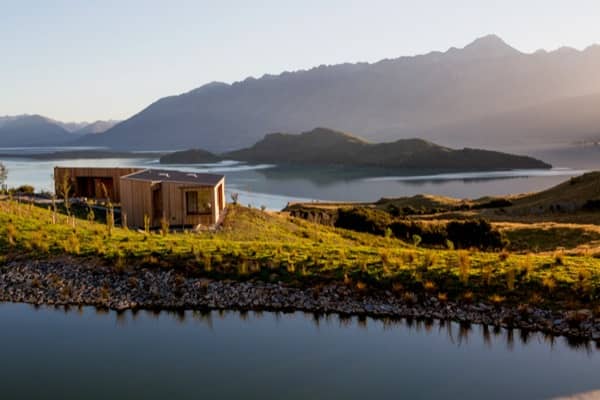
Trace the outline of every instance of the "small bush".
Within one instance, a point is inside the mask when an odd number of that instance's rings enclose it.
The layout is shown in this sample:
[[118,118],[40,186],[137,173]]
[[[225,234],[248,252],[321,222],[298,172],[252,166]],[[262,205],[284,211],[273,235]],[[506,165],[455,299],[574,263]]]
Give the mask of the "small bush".
[[21,185],[15,190],[16,194],[25,195],[33,195],[35,191],[34,187],[30,185]]
[[498,249],[503,247],[503,241],[500,232],[493,229],[490,223],[484,220],[476,221],[450,221],[446,227],[448,240],[452,241],[454,245],[460,248],[470,248],[472,247],[482,249]]
[[467,284],[469,278],[470,268],[470,254],[466,251],[459,251],[457,255],[457,259],[459,271],[459,276],[460,280],[463,284]]
[[381,235],[384,235],[388,226],[390,225],[391,221],[390,215],[383,211],[376,210],[360,207],[361,208],[343,209],[338,210],[338,215],[334,226],[341,228],[357,231]]
[[167,236],[169,232],[170,227],[168,219],[166,217],[162,217],[164,218],[161,218],[161,233],[163,236]]
[[593,200],[588,200],[584,203],[583,208],[586,211],[600,211],[600,199],[591,199]]

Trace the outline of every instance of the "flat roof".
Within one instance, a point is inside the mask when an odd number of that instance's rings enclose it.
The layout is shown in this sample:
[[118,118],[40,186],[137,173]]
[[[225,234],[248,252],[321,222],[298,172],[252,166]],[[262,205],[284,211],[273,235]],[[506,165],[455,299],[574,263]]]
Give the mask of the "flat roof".
[[187,183],[208,186],[216,186],[224,177],[224,175],[181,171],[173,170],[147,169],[139,172],[135,172],[131,174],[127,175],[121,178],[158,182],[170,182]]

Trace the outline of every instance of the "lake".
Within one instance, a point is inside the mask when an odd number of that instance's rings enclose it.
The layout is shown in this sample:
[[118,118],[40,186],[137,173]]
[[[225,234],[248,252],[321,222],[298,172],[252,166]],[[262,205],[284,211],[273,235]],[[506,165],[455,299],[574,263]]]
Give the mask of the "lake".
[[[523,170],[442,174],[435,174],[425,171],[403,171],[368,168],[328,167],[288,167],[269,165],[250,165],[229,161],[213,164],[164,166],[159,164],[157,158],[137,159],[97,159],[40,161],[29,159],[5,157],[1,160],[9,169],[8,186],[31,184],[39,190],[53,190],[52,175],[54,166],[130,166],[150,168],[180,169],[188,171],[221,173],[226,176],[227,193],[238,192],[242,204],[250,204],[255,207],[265,206],[270,209],[280,210],[290,201],[375,201],[382,197],[398,197],[426,193],[461,198],[474,198],[489,195],[501,195],[536,191],[551,187],[573,176],[579,175],[591,169],[600,169],[600,151],[593,149],[574,153],[571,148],[569,153],[552,151],[536,155],[543,159],[554,161],[555,168],[548,170]],[[0,149],[1,154],[20,152],[27,153],[62,150],[58,148],[12,149]]]
[[[596,344],[577,344],[536,334],[461,326],[453,323],[404,321],[385,322],[369,319],[318,318],[301,312],[292,314],[217,312],[153,313],[149,312],[127,313],[102,312],[89,308],[66,310],[0,303],[0,329],[2,398],[71,399],[186,399],[197,398],[294,399],[437,398],[488,399],[542,399],[600,390],[600,354]],[[394,197],[428,193],[462,198],[528,192],[544,189],[591,169],[600,168],[600,159],[591,153],[583,164],[574,157],[550,170],[438,174],[334,167],[320,168],[294,168],[266,165],[249,165],[232,162],[204,165],[185,165],[168,167],[194,171],[226,174],[228,192],[239,192],[241,203],[281,210],[288,201],[305,200],[373,201],[381,197]],[[5,156],[2,160],[9,169],[9,186],[32,184],[39,190],[52,190],[52,171],[54,166],[133,166],[162,168],[154,158],[40,161]]]
[[541,335],[439,322],[387,321],[330,316],[318,318],[308,314],[214,312],[155,313],[143,311],[122,313],[98,311],[91,308],[65,310],[17,304],[0,304],[2,362],[0,366],[3,399],[182,399],[211,398],[234,399],[364,399],[368,398],[449,399],[545,399],[600,389],[600,352],[595,344],[570,344],[563,338],[550,339]]

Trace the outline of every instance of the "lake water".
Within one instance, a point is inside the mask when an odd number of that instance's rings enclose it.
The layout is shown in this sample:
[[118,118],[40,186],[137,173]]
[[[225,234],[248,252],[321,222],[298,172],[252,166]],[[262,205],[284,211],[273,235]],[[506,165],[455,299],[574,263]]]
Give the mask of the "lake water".
[[[269,165],[250,165],[234,162],[222,162],[214,164],[161,166],[156,158],[138,159],[97,159],[42,161],[28,159],[5,157],[1,160],[9,169],[8,186],[31,184],[39,190],[53,190],[52,173],[54,166],[131,166],[151,168],[179,169],[191,171],[221,173],[225,175],[227,192],[239,192],[241,204],[250,204],[255,207],[265,206],[270,209],[281,209],[290,201],[375,201],[382,197],[399,197],[425,193],[462,198],[473,198],[489,195],[500,195],[536,191],[551,187],[569,178],[583,173],[591,169],[600,169],[600,152],[592,148],[578,158],[575,153],[561,158],[548,152],[548,157],[558,160],[553,170],[527,170],[442,174],[434,174],[423,171],[415,176],[415,172],[366,168],[322,167],[288,167]],[[0,149],[0,154],[20,152],[44,152],[44,148],[28,149]],[[60,150],[53,147],[52,151]]]
[[[25,398],[46,399],[190,399],[195,398],[268,399],[363,399],[367,398],[454,399],[542,399],[600,390],[600,354],[596,344],[573,345],[561,338],[552,340],[541,335],[524,335],[518,331],[486,330],[478,326],[468,329],[455,324],[404,322],[385,323],[381,321],[316,317],[299,313],[291,314],[218,312],[171,314],[99,312],[89,308],[68,311],[0,303],[0,375],[1,399]],[[600,159],[589,154],[586,162],[560,162],[554,170],[408,175],[403,172],[333,167],[323,168],[294,168],[264,165],[254,166],[230,162],[199,166],[194,164],[169,167],[226,174],[228,192],[239,192],[241,203],[281,210],[289,200],[311,200],[373,201],[381,197],[394,197],[428,193],[462,198],[536,191],[552,186],[587,170],[600,168]],[[161,168],[156,159],[115,159],[42,161],[5,157],[1,160],[9,169],[8,185],[33,184],[38,190],[52,190],[52,171],[54,166],[132,166]]]
[[319,318],[301,312],[292,314],[219,312],[196,313],[100,312],[90,308],[69,311],[18,304],[0,304],[0,345],[2,357],[0,376],[2,399],[257,399],[542,399],[600,390],[600,351],[595,344],[570,344],[563,338],[551,339],[537,334],[525,335],[520,332],[460,326],[454,323],[362,320],[331,316]]

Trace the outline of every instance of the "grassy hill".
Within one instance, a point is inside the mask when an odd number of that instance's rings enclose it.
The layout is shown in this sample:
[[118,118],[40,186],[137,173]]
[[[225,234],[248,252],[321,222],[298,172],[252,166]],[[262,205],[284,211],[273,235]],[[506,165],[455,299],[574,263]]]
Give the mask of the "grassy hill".
[[[419,139],[404,139],[388,143],[371,143],[354,135],[326,128],[318,128],[298,135],[279,133],[268,134],[260,141],[248,148],[221,154],[220,158],[257,163],[295,164],[308,165],[344,165],[378,167],[387,168],[455,171],[542,168],[550,168],[551,166],[541,161],[529,157],[491,151],[474,149],[456,150]],[[218,157],[201,149],[175,153],[161,158],[161,163],[212,162]]]
[[536,304],[550,307],[577,308],[583,304],[592,305],[600,290],[600,260],[591,254],[570,255],[546,253],[524,255],[470,250],[436,249],[423,248],[388,237],[323,226],[300,219],[237,206],[229,206],[222,228],[215,232],[146,232],[127,229],[53,213],[49,210],[0,199],[0,268],[4,268],[3,263],[16,259],[39,259],[71,256],[92,267],[97,263],[113,266],[116,273],[121,273],[130,268],[168,268],[180,272],[222,279],[283,281],[293,285],[317,285],[329,282],[340,282],[360,292],[391,290],[400,296],[435,295],[445,298],[500,302],[516,304],[535,300]]
[[[522,252],[567,250],[577,253],[591,253],[600,247],[600,172],[592,172],[568,180],[542,192],[501,197],[484,197],[477,199],[457,199],[440,196],[422,195],[399,198],[384,198],[374,203],[298,203],[290,205],[285,209],[293,215],[317,222],[360,230],[368,230],[382,235],[389,227],[392,234],[410,239],[411,234],[417,234],[422,237],[424,245],[438,246],[453,233],[448,230],[448,224],[453,223],[455,228],[461,228],[457,221],[463,222],[483,220],[491,221],[491,230],[501,233],[509,249]],[[480,243],[466,241],[468,246],[485,244],[480,239]],[[483,234],[472,231],[472,235],[483,238]],[[462,225],[466,230],[470,225]]]
[[510,211],[514,213],[519,212],[541,213],[548,212],[565,212],[581,210],[585,208],[594,209],[597,202],[597,208],[600,209],[600,172],[590,172],[581,176],[575,177],[561,184],[544,191],[532,194],[524,195],[513,199],[514,206],[510,207]]

